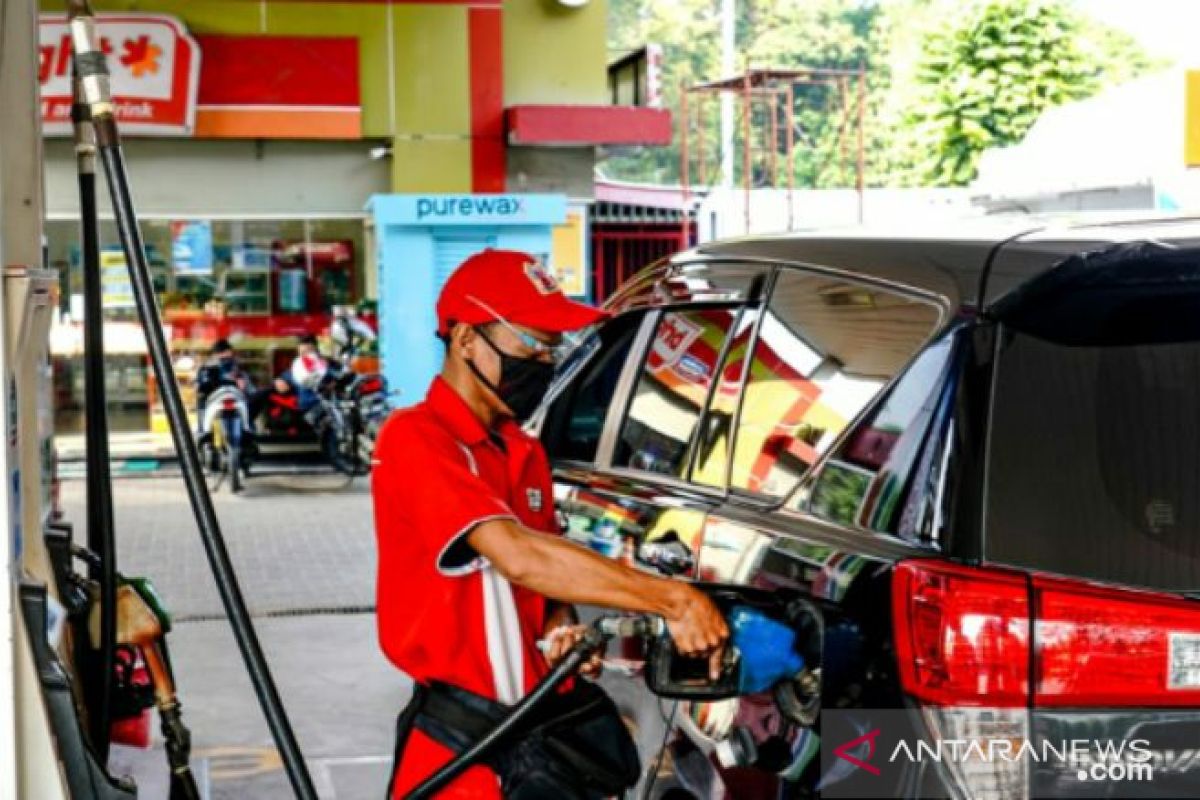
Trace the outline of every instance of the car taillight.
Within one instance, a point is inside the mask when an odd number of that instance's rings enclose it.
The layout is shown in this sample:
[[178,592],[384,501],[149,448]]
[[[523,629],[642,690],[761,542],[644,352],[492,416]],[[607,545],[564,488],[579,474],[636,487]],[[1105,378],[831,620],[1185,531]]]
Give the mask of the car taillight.
[[[913,561],[898,563],[893,576],[893,614],[900,679],[904,691],[921,702],[920,711],[933,741],[991,738],[1013,742],[1025,741],[1030,735],[1028,707],[1031,624],[1028,576],[1014,571],[980,569],[933,561]],[[1023,759],[952,759],[944,764],[959,795],[977,800],[1023,800],[1029,797],[1029,764]]]
[[944,562],[917,560],[898,563],[893,576],[893,612],[899,673],[904,692],[927,704],[950,707],[1149,707],[1200,706],[1200,604],[1174,595],[1099,586],[1085,582],[1000,569],[962,566]]
[[[1099,708],[1200,706],[1200,604],[1174,595],[1099,586],[1092,583],[1002,569],[962,566],[929,559],[899,562],[892,577],[893,620],[900,680],[903,690],[918,701],[931,738],[940,741],[982,738],[1016,742],[1030,739],[1031,713],[1042,707]],[[1029,797],[1030,764],[1024,759],[970,759],[946,765],[962,795],[979,800],[1010,800]]]
[[924,702],[948,706],[1024,707],[1028,704],[1029,686],[1028,674],[1030,620],[1027,577],[1015,572],[976,569],[940,562],[911,561],[898,564],[893,575],[893,613],[901,683],[907,693]]
[[1038,706],[1115,707],[1200,706],[1200,603],[1157,593],[1103,588],[1056,579],[1036,577],[1034,581],[1037,650],[1034,704]]

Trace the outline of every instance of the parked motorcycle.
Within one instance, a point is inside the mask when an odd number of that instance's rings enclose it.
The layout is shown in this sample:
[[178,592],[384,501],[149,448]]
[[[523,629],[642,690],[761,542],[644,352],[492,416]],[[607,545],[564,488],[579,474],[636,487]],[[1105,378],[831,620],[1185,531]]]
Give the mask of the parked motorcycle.
[[369,473],[374,447],[380,428],[390,412],[386,380],[380,373],[357,373],[347,370],[339,377],[336,392],[341,412],[346,421],[345,434],[346,438],[343,448],[344,456],[352,460],[360,474]]
[[197,375],[197,387],[204,401],[201,407],[198,444],[203,465],[219,483],[229,478],[231,491],[238,494],[243,488],[256,448],[248,401],[245,393],[235,380],[222,372],[219,366],[204,366]]
[[345,437],[346,420],[335,394],[336,377],[324,376],[311,387],[316,399],[306,408],[301,408],[300,395],[294,390],[283,392],[273,389],[267,399],[262,424],[262,437],[265,444],[272,447],[279,446],[289,449],[318,449],[323,457],[339,472],[348,472],[340,443]]
[[350,477],[367,474],[377,432],[388,412],[386,383],[381,375],[355,373],[338,363],[321,360],[321,365],[299,372],[293,367],[293,378],[301,388],[312,392],[310,405],[302,411],[299,391],[272,391],[267,401],[263,424],[267,435],[274,441],[287,440],[293,443],[309,443],[319,446],[324,457],[338,471]]

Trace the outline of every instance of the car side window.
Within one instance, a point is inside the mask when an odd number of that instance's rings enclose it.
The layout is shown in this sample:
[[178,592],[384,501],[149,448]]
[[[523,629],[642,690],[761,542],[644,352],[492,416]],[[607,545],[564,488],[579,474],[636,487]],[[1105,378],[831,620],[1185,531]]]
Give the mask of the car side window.
[[542,429],[542,442],[552,462],[569,461],[588,463],[594,462],[605,423],[622,372],[645,314],[640,312],[624,314],[603,325],[590,339],[581,344],[574,357],[586,359],[585,363],[552,402]]
[[710,389],[728,339],[738,323],[740,308],[714,306],[666,311],[661,317],[635,387],[620,431],[612,465],[682,478],[686,477],[690,454]]
[[759,329],[742,397],[730,481],[731,489],[772,497],[785,497],[793,492],[803,477],[882,388],[908,362],[940,322],[941,314],[937,306],[873,286],[858,284],[814,272],[789,270],[781,272]]
[[949,333],[928,346],[892,386],[884,399],[843,439],[798,500],[814,515],[840,524],[917,538],[923,511],[920,503],[908,502],[913,476],[928,472],[939,455],[937,443],[928,434],[949,412],[949,382],[955,338]]

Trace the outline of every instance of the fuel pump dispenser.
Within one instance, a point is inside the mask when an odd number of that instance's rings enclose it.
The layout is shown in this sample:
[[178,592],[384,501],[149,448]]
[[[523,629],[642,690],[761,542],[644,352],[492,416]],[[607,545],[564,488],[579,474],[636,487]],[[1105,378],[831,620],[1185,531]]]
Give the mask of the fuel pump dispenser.
[[[3,259],[3,347],[0,351],[0,416],[6,424],[6,448],[0,448],[0,519],[6,532],[5,562],[10,579],[0,594],[0,771],[0,799],[85,797],[113,800],[136,797],[136,786],[112,778],[105,770],[114,715],[153,705],[159,709],[171,771],[171,800],[199,798],[188,764],[191,737],[182,722],[165,638],[170,620],[148,581],[121,576],[116,562],[105,406],[101,292],[96,213],[96,163],[102,166],[130,276],[135,302],[203,544],[236,639],[297,798],[317,797],[247,612],[207,490],[171,364],[128,181],[106,65],[88,2],[67,2],[76,92],[73,116],[79,181],[85,286],[85,364],[87,419],[87,543],[77,544],[71,527],[44,517],[51,504],[42,494],[51,483],[44,471],[52,425],[44,419],[48,332],[58,275],[43,271],[41,141],[37,100],[37,3],[33,0],[0,0],[0,255]],[[149,682],[134,678],[135,667],[149,675]]]

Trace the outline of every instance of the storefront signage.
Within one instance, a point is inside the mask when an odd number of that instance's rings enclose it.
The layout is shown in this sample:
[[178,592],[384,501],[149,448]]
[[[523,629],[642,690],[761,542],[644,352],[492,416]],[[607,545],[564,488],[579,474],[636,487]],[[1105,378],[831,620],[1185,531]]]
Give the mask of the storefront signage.
[[213,269],[214,257],[212,222],[207,220],[171,221],[170,226],[172,241],[172,262],[176,270],[180,272],[207,273]]
[[388,215],[398,224],[429,226],[454,225],[480,226],[503,225],[561,225],[567,220],[567,201],[563,195],[515,194],[441,194],[428,195],[407,194],[386,196],[379,199],[389,207]]
[[476,196],[456,198],[436,198],[430,197],[420,198],[417,202],[417,217],[419,221],[431,216],[436,217],[508,217],[520,215],[523,209],[522,199],[506,197]]
[[122,309],[135,307],[134,298],[124,251],[118,248],[104,248],[100,254],[100,263],[102,290],[102,304],[105,309]]
[[195,134],[199,138],[338,139],[359,139],[362,135],[358,37],[243,36],[206,34],[197,37],[203,56]]
[[[189,135],[194,126],[200,69],[200,53],[197,45],[180,22],[172,16],[150,14],[104,14],[97,19],[102,49],[107,55],[118,119],[124,133],[160,135]],[[46,134],[69,135],[72,96],[70,35],[66,21],[61,15],[43,15],[40,20],[39,61],[43,128]]]

